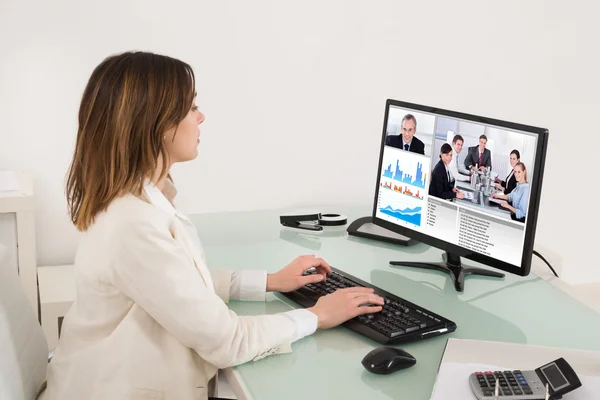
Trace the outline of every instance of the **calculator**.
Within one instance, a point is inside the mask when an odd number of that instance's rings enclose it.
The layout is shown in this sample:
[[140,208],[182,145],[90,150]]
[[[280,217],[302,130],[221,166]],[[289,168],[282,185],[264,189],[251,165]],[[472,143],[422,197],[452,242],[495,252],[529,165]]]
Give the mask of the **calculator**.
[[560,358],[533,370],[487,371],[472,373],[469,377],[470,387],[478,400],[495,399],[496,379],[499,384],[498,398],[506,400],[546,400],[546,384],[548,384],[549,399],[560,399],[562,395],[580,387],[581,383],[575,372],[564,358]]

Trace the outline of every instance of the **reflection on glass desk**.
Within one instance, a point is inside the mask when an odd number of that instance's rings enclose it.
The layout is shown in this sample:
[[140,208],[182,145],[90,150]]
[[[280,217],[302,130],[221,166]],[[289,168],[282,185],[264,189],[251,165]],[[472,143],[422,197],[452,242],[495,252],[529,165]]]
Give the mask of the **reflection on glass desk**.
[[[488,340],[600,351],[600,315],[535,275],[521,277],[509,274],[503,279],[470,276],[464,292],[456,292],[448,276],[441,272],[389,267],[390,260],[440,261],[442,252],[421,243],[407,247],[347,235],[339,231],[318,235],[297,234],[293,231],[282,232],[278,217],[284,210],[191,215],[190,219],[197,226],[210,268],[259,269],[274,273],[300,254],[313,254],[322,257],[332,265],[368,282],[457,322],[458,329],[451,334],[399,346],[415,356],[417,363],[414,367],[387,375],[375,375],[366,371],[361,364],[362,357],[380,344],[342,327],[321,331],[294,343],[292,353],[271,356],[233,368],[229,376],[237,380],[232,386],[242,385],[245,398],[262,400],[327,399],[429,399],[442,355],[448,337]],[[287,311],[298,306],[281,295],[270,293],[266,302],[230,302],[230,308],[240,315],[257,315]],[[349,222],[372,213],[372,206],[360,207],[339,207],[335,212],[346,214]],[[486,267],[470,261],[475,266]]]
[[[476,190],[467,182],[456,181],[456,185],[461,191],[473,193],[474,200],[460,199],[455,199],[453,200],[456,204],[488,213],[492,215],[511,220],[510,211],[504,208],[497,203],[490,201],[490,197],[485,195],[482,190]],[[497,192],[495,189],[493,193]]]

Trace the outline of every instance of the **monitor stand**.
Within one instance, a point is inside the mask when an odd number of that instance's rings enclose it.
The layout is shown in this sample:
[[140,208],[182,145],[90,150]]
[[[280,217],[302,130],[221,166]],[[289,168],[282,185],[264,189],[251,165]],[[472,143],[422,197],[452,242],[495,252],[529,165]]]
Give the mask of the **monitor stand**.
[[456,291],[462,292],[464,289],[464,279],[466,275],[475,275],[495,277],[501,278],[505,276],[503,273],[499,273],[494,271],[490,271],[486,269],[474,267],[463,267],[461,264],[460,256],[448,252],[443,253],[443,262],[439,263],[400,261],[391,261],[389,265],[396,266],[403,266],[421,268],[442,271],[448,273],[453,278]]
[[416,240],[386,229],[373,223],[371,215],[357,219],[348,226],[347,231],[349,235],[367,238],[379,241],[396,244],[407,246],[410,246],[418,243]]

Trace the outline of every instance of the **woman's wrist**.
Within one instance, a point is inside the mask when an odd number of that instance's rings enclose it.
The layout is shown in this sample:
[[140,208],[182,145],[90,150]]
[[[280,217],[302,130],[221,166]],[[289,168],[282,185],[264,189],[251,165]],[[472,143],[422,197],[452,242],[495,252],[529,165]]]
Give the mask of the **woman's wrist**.
[[280,291],[280,287],[277,273],[272,273],[274,274],[267,274],[266,291],[269,292],[276,292]]
[[321,317],[319,312],[315,304],[315,306],[305,309],[313,313],[317,318],[317,329],[320,329],[322,326],[322,317]]

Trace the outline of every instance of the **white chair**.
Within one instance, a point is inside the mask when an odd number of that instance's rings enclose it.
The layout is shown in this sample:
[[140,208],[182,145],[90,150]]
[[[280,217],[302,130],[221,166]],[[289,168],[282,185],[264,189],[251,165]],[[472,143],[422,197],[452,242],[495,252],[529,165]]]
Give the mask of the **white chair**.
[[43,266],[37,268],[40,304],[41,324],[50,350],[56,347],[58,344],[60,329],[59,330],[60,321],[66,314],[70,308],[75,298],[76,294],[73,272],[73,265],[62,265],[58,266]]
[[48,347],[43,330],[40,326],[26,295],[23,287],[15,270],[7,267],[7,249],[0,245],[0,349],[0,399],[21,400],[33,400],[37,398],[45,383],[47,367],[49,358]]

